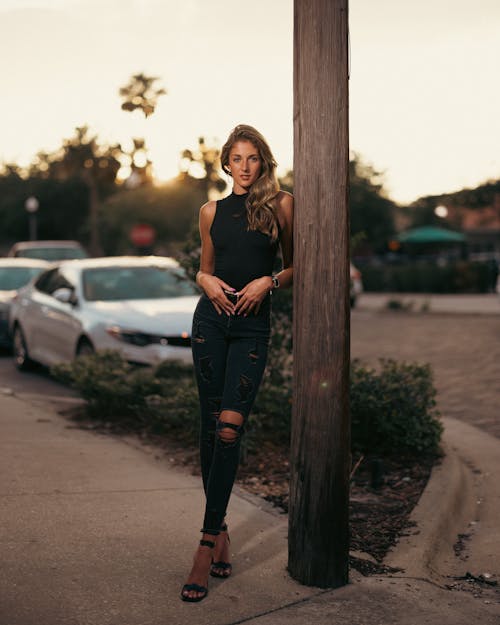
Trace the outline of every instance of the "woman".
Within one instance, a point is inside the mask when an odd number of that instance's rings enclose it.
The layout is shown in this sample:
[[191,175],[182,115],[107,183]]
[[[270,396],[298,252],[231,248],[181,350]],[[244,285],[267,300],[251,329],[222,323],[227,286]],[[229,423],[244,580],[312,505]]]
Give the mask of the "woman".
[[[290,287],[293,278],[292,255],[293,196],[280,190],[275,171],[276,164],[265,138],[251,126],[239,125],[231,133],[221,152],[222,167],[233,179],[233,193],[218,202],[210,201],[201,207],[199,221],[201,240],[200,270],[196,279],[203,292],[193,318],[192,345],[201,409],[200,454],[202,477],[206,500],[202,536],[191,571],[181,593],[183,601],[198,602],[207,596],[208,575],[224,578],[230,576],[229,543],[225,514],[238,466],[241,437],[265,368],[270,331],[270,294],[273,289]],[[283,270],[274,276],[272,272],[278,247],[282,247]]]

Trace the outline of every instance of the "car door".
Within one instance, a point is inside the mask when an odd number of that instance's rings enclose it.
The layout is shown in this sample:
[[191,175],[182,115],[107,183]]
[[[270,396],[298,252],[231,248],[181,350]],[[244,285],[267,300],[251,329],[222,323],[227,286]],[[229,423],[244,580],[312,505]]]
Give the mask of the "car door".
[[45,364],[50,365],[63,360],[70,360],[74,357],[76,341],[80,335],[81,325],[78,316],[78,311],[71,303],[58,300],[54,297],[54,293],[61,288],[75,290],[75,285],[64,272],[64,268],[58,267],[50,272],[50,276],[40,283],[36,283],[32,293],[31,302],[31,317],[30,330],[28,342],[33,358]]

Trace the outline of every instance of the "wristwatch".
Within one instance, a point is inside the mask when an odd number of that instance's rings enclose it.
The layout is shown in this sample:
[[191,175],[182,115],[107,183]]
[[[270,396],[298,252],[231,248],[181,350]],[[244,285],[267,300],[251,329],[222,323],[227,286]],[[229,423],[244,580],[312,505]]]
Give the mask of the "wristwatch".
[[280,286],[280,282],[278,277],[276,276],[278,275],[273,275],[271,276],[272,282],[272,286],[273,290],[276,289],[278,289]]

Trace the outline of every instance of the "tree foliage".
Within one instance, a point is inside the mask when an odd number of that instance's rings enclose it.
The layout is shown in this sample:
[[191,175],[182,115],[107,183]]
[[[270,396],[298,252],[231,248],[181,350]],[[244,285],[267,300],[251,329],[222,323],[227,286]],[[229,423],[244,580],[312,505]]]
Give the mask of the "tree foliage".
[[[208,200],[212,194],[219,195],[227,186],[225,180],[221,178],[220,153],[219,148],[212,144],[208,144],[203,136],[198,138],[198,150],[185,149],[181,154],[180,174],[179,179],[193,185],[199,186],[204,192]],[[198,183],[194,182],[198,179]]]
[[[359,156],[355,155],[349,163],[349,201],[351,237],[353,252],[385,251],[389,240],[394,233],[394,214],[397,207],[395,203],[388,198],[384,189],[382,175],[371,166],[364,163]],[[293,193],[293,171],[289,170],[279,181],[281,188]]]
[[[472,189],[464,188],[456,192],[437,195],[424,196],[419,198],[408,207],[407,213],[412,227],[427,225],[436,225],[441,226],[445,224],[454,228],[460,229],[462,225],[462,216],[464,212],[460,209],[479,210],[491,206],[495,206],[495,197],[500,194],[500,179],[495,181],[488,181]],[[448,216],[444,219],[435,214],[436,207],[444,204],[448,209]]]
[[395,203],[387,197],[383,184],[382,175],[371,166],[364,163],[356,154],[349,164],[349,201],[351,236],[359,239],[358,251],[362,249],[377,252],[386,251],[388,240],[393,236],[395,228],[394,223]]
[[187,238],[188,234],[197,222],[199,208],[206,200],[203,190],[178,181],[174,181],[161,186],[144,186],[133,189],[123,189],[108,199],[101,207],[100,221],[104,252],[108,254],[120,254],[133,252],[134,249],[130,241],[130,231],[135,224],[147,224],[153,227],[156,233],[155,252],[165,254],[175,254],[179,244]]
[[76,129],[74,135],[63,141],[61,147],[51,153],[41,151],[25,171],[14,165],[4,166],[4,170],[0,175],[0,240],[7,244],[16,240],[28,238],[28,218],[24,206],[26,199],[30,196],[36,196],[40,205],[37,215],[38,225],[38,233],[41,238],[75,238],[85,243],[89,240],[89,208],[98,209],[98,203],[116,190],[116,177],[119,167],[120,146],[101,143],[96,135],[92,135],[86,125]]

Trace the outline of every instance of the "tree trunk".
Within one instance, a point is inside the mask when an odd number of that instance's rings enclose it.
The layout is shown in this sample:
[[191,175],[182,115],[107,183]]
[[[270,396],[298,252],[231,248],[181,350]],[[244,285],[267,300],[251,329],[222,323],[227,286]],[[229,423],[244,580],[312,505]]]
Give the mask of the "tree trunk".
[[98,214],[99,208],[99,196],[97,188],[97,184],[91,171],[85,170],[84,175],[84,179],[87,185],[89,193],[89,228],[90,234],[89,247],[89,251],[92,256],[97,257],[102,255],[102,250],[99,233],[99,218]]
[[295,205],[294,246],[294,379],[289,530],[289,571],[293,577],[304,584],[322,587],[337,587],[348,583],[348,513],[350,454],[349,391],[349,287],[348,150],[348,0],[295,0],[294,65],[294,182]]

